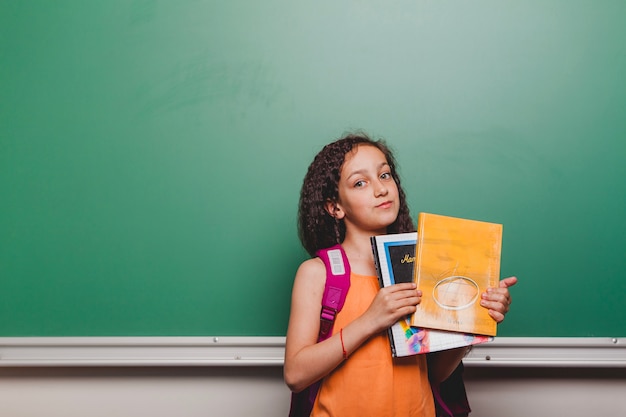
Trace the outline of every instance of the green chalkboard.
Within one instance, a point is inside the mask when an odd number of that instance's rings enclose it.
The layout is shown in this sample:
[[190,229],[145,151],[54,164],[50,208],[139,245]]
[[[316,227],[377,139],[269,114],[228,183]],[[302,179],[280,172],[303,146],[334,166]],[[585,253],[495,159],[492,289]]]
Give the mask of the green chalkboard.
[[293,275],[305,255],[297,240],[295,223],[299,188],[307,166],[322,145],[356,128],[388,140],[397,153],[413,215],[421,211],[504,223],[502,275],[519,275],[512,310],[498,333],[503,336],[626,336],[626,162],[626,2],[555,0],[512,2],[486,1],[218,1],[180,0],[40,1],[0,2],[0,336],[279,336],[285,334]]

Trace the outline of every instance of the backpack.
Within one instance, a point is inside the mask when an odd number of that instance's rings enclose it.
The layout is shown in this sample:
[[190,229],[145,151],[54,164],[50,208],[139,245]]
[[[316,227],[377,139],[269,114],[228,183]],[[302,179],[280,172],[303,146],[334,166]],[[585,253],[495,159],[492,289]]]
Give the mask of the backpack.
[[458,366],[446,380],[438,384],[431,382],[431,388],[433,393],[436,415],[436,417],[467,417],[471,411],[467,397],[463,377],[464,364],[461,361]]
[[[325,289],[322,299],[322,308],[320,316],[320,329],[318,337],[318,342],[325,340],[331,336],[334,323],[337,314],[343,307],[350,284],[350,266],[346,255],[341,245],[338,244],[329,248],[320,250],[315,254],[324,262],[326,269]],[[436,412],[436,417],[467,417],[471,410],[467,398],[464,383],[462,376],[463,370],[462,361],[448,379],[439,384],[431,383]],[[299,393],[292,393],[289,417],[309,417],[321,384],[321,380],[314,383]]]

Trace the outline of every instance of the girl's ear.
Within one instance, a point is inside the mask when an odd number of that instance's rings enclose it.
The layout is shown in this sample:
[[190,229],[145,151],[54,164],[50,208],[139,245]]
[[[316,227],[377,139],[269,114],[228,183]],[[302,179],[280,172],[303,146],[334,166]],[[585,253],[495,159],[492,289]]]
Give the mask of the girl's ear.
[[338,220],[342,219],[343,218],[345,214],[341,208],[336,202],[329,199],[328,199],[325,204],[325,208],[331,217],[333,217]]

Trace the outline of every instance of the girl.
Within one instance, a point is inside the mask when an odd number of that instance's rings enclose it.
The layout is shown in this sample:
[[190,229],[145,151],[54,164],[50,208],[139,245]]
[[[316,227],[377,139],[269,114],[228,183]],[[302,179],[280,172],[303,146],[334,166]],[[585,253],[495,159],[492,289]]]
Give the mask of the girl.
[[[286,341],[284,374],[286,383],[292,391],[299,392],[314,382],[323,379],[311,416],[423,416],[433,417],[435,413],[429,379],[436,382],[444,381],[454,370],[467,352],[466,347],[429,354],[427,366],[425,354],[393,359],[385,330],[401,318],[414,312],[421,299],[421,293],[412,282],[379,289],[370,241],[372,235],[415,231],[392,154],[383,141],[374,141],[363,134],[351,134],[324,147],[313,160],[304,179],[299,204],[299,235],[305,249],[314,257],[317,250],[341,243],[351,266],[351,284],[343,308],[336,318],[332,337],[318,344],[321,302],[326,276],[323,262],[315,257],[302,263],[297,271],[293,288],[290,318]],[[507,287],[515,284],[516,277],[501,280],[500,288],[494,288],[482,295],[481,305],[489,309],[490,316],[498,322],[502,321],[511,303]]]

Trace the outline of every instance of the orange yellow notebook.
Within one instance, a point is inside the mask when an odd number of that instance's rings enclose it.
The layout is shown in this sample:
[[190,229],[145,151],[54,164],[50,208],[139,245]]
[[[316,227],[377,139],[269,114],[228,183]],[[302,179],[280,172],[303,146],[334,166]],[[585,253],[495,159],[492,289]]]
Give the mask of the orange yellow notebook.
[[426,213],[420,213],[418,217],[418,234],[414,278],[418,288],[423,292],[422,300],[411,319],[411,325],[420,327],[468,333],[496,336],[497,324],[488,314],[488,310],[480,305],[481,295],[489,287],[497,287],[499,282],[502,235],[502,225],[498,224]]

